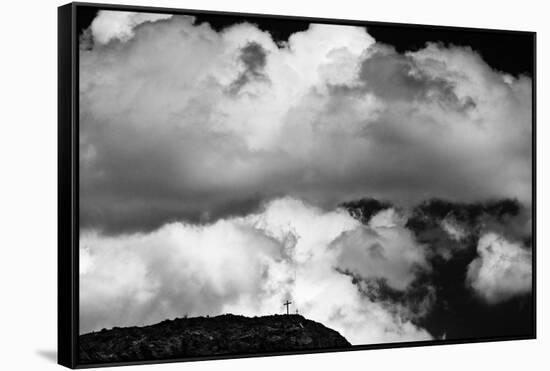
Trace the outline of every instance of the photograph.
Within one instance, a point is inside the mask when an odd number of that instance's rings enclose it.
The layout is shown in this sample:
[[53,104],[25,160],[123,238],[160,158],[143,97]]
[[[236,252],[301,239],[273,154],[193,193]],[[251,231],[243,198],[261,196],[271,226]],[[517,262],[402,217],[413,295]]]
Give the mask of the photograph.
[[77,369],[140,371],[387,371],[544,370],[550,347],[550,303],[549,236],[550,184],[550,104],[550,24],[544,2],[404,0],[316,2],[289,0],[140,0],[80,2],[65,0],[6,1],[0,27],[2,79],[1,208],[2,232],[0,368],[9,371],[49,371]]
[[83,4],[74,7],[75,69],[75,148],[76,210],[75,332],[77,364],[87,366],[174,360],[178,361],[503,340],[535,338],[535,250],[534,132],[535,33],[529,32],[201,11],[169,10]]

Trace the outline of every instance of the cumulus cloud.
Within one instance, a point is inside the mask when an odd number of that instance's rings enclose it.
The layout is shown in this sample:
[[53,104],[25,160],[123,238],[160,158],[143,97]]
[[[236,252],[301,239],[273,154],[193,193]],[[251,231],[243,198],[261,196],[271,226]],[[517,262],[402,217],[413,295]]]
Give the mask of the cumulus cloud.
[[487,233],[481,237],[478,243],[477,249],[479,256],[468,265],[467,278],[467,282],[478,295],[490,304],[494,304],[505,301],[513,297],[525,294],[530,293],[532,289],[532,254],[530,250],[522,246],[518,243],[512,242],[495,233]]
[[[368,253],[373,244],[378,244],[379,255],[373,261],[383,264],[384,270],[375,269],[364,273],[376,278],[389,278],[389,282],[404,290],[411,277],[406,267],[421,258],[404,257],[393,266],[384,263],[384,255],[393,258],[398,251],[415,250],[414,243],[403,236],[401,227],[366,227],[340,208],[329,213],[290,197],[269,202],[261,212],[242,217],[219,220],[213,224],[199,225],[172,223],[152,232],[113,236],[90,233],[81,236],[80,247],[80,333],[112,326],[142,325],[184,315],[213,315],[230,312],[252,316],[281,313],[283,299],[290,299],[303,315],[339,331],[353,344],[430,339],[429,333],[411,322],[406,307],[398,310],[387,303],[374,300],[363,294],[349,276],[340,272],[349,262],[345,257],[348,249],[353,254]],[[403,241],[409,247],[396,248]],[[352,239],[345,237],[346,232],[354,234]]]
[[112,40],[129,41],[134,35],[134,28],[146,22],[154,22],[159,20],[168,19],[173,16],[169,14],[146,13],[100,10],[90,26],[91,31],[94,41],[99,44],[106,44]]
[[[275,43],[270,34],[244,22],[217,32],[206,23],[195,25],[192,17],[176,16],[152,23],[163,15],[137,15],[123,12],[101,13],[91,26],[99,45],[80,51],[80,134],[81,220],[83,228],[95,228],[111,232],[151,230],[173,220],[211,221],[232,215],[244,215],[253,211],[264,201],[288,194],[330,210],[341,202],[369,195],[399,203],[413,203],[428,197],[442,197],[463,201],[512,196],[528,204],[531,200],[531,80],[526,77],[513,78],[494,71],[471,49],[432,44],[417,52],[401,54],[377,42],[361,27],[311,24],[308,30],[291,35],[286,43]],[[107,43],[114,38],[122,42]]]
[[399,218],[394,209],[379,212],[371,221],[370,225],[344,232],[331,244],[340,252],[338,258],[338,267],[364,279],[383,279],[390,288],[403,291],[414,281],[418,270],[429,270],[429,265],[426,260],[424,248],[416,242],[411,231],[405,228],[402,220],[395,220]]

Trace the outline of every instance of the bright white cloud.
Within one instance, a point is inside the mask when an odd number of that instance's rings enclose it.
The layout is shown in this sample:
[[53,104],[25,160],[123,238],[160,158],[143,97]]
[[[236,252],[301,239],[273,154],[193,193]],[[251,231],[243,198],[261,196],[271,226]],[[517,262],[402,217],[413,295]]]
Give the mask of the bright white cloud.
[[487,233],[480,238],[477,249],[479,256],[468,266],[467,279],[468,283],[478,295],[490,304],[498,303],[509,299],[513,297],[531,292],[532,288],[532,255],[531,251],[524,248],[518,243],[512,242],[495,233]]
[[[352,240],[342,241],[343,232],[365,231],[365,227],[343,210],[326,212],[295,199],[285,198],[270,202],[261,213],[249,215],[245,217],[220,220],[213,224],[197,226],[181,223],[171,223],[154,232],[110,237],[91,232],[81,237],[81,261],[80,288],[81,332],[113,326],[141,325],[184,315],[212,315],[230,312],[252,316],[281,313],[283,299],[290,298],[301,314],[339,331],[353,344],[430,339],[430,334],[410,323],[405,312],[399,313],[385,303],[374,301],[361,294],[349,276],[339,273],[340,257],[348,248],[357,251],[369,245],[373,234],[380,233],[384,240],[382,249],[388,249],[389,258],[394,258],[394,245],[402,241],[392,241],[401,231],[392,234],[387,230],[372,229],[368,234],[359,234]],[[387,270],[370,272],[370,277],[383,278],[396,268],[395,279],[409,280],[409,276],[404,277],[398,262],[398,267],[386,266]]]
[[159,20],[168,19],[173,16],[169,14],[146,13],[100,10],[90,26],[95,43],[106,44],[113,39],[117,39],[121,41],[126,41],[132,38],[134,34],[134,28],[146,22],[154,22]]

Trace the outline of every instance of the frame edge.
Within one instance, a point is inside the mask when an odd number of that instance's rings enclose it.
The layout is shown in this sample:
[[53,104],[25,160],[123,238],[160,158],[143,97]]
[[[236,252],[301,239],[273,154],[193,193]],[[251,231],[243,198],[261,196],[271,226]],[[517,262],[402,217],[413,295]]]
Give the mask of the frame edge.
[[465,30],[483,32],[499,32],[528,34],[532,36],[534,47],[534,66],[532,80],[533,104],[532,108],[533,118],[533,165],[533,253],[533,333],[529,336],[488,339],[466,339],[437,342],[414,342],[361,345],[345,351],[355,351],[439,345],[453,345],[508,341],[537,340],[536,303],[536,140],[536,53],[537,32],[524,30],[485,29],[466,27],[367,21],[356,21],[343,19],[316,18],[295,16],[172,8],[81,2],[74,2],[58,7],[58,364],[72,369],[186,362],[293,355],[303,355],[321,353],[344,352],[340,350],[322,350],[303,352],[285,352],[189,358],[182,358],[100,364],[78,364],[78,223],[74,223],[78,215],[78,98],[73,97],[78,91],[77,71],[78,43],[76,25],[76,8],[81,7],[90,7],[132,11],[142,11],[157,12],[170,11],[176,13],[201,13],[219,15],[234,15],[283,19],[317,20],[321,23],[335,23],[344,24],[367,23],[426,28]]
[[57,228],[58,240],[58,266],[57,325],[58,329],[57,336],[57,363],[66,367],[76,368],[76,350],[75,333],[77,333],[75,317],[75,307],[76,303],[74,279],[74,273],[77,268],[74,257],[75,251],[73,244],[73,230],[74,160],[74,120],[75,114],[73,97],[74,77],[74,57],[75,45],[74,28],[75,24],[74,13],[74,5],[71,3],[58,7],[58,108],[58,224]]

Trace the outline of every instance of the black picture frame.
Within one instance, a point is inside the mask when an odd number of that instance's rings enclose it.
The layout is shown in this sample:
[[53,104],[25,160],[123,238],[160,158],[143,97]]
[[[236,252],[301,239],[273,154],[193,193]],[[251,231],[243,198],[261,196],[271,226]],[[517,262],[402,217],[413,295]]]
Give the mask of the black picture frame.
[[[180,362],[301,354],[363,350],[486,342],[497,341],[536,339],[536,215],[536,32],[453,27],[335,19],[214,11],[91,3],[74,2],[58,7],[58,363],[69,368],[80,368]],[[293,21],[345,25],[373,25],[397,27],[406,27],[411,29],[430,32],[463,31],[473,31],[481,35],[494,33],[529,36],[533,42],[532,111],[532,187],[533,205],[532,210],[533,286],[533,334],[528,336],[475,338],[455,340],[423,341],[361,345],[356,345],[348,349],[327,349],[202,357],[99,364],[81,364],[78,360],[79,296],[79,248],[79,110],[78,87],[79,65],[77,12],[82,7],[106,10],[139,11],[151,13],[163,13],[197,15],[210,15],[236,17],[245,17],[253,19],[273,19],[281,21]]]

